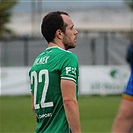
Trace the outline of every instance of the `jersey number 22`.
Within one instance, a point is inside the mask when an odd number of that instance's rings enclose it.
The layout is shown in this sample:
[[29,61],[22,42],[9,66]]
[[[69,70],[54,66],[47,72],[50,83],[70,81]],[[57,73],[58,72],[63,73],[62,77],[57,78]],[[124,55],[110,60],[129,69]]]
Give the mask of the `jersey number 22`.
[[[35,72],[34,70],[31,74],[31,84],[33,84],[33,78],[34,80],[34,107],[35,109],[39,109],[41,106],[41,108],[52,107],[53,106],[53,102],[45,102],[45,100],[49,84],[49,74],[47,69],[43,69],[45,70],[41,70],[39,73],[39,76],[37,76],[37,74],[36,70]],[[42,76],[45,75],[45,79],[43,89],[41,100],[40,105],[37,103],[36,102],[37,90],[38,82],[36,81],[42,82]],[[37,80],[37,77],[40,78]]]

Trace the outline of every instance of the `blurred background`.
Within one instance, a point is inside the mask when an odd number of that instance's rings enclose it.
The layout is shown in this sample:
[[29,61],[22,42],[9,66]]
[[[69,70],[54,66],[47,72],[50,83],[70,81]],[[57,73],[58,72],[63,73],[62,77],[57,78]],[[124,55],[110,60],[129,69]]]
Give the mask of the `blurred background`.
[[[90,0],[84,1],[77,0],[73,1],[69,0],[64,0],[60,1],[54,0],[50,0],[46,1],[42,0],[32,0],[28,1],[20,0],[1,0],[0,3],[0,62],[1,60],[0,79],[1,77],[0,84],[1,88],[0,93],[1,97],[10,96],[29,95],[30,93],[29,80],[28,73],[33,62],[36,56],[42,52],[47,47],[47,43],[40,33],[40,27],[42,19],[46,14],[50,11],[60,10],[68,12],[72,19],[75,25],[75,28],[79,31],[76,48],[71,50],[73,52],[78,56],[79,62],[80,73],[79,86],[79,92],[80,96],[87,95],[91,96],[96,95],[104,96],[109,95],[121,95],[127,83],[128,79],[130,75],[130,65],[126,59],[128,46],[131,44],[133,37],[133,0],[117,0],[113,1],[109,0]],[[7,129],[3,127],[3,131]],[[87,128],[85,131],[87,132]]]

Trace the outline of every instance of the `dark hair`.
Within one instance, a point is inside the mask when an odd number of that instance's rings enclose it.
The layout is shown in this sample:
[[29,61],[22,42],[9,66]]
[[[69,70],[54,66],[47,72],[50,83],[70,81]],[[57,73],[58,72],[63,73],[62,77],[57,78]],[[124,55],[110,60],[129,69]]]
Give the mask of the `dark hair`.
[[56,31],[59,29],[63,32],[65,32],[66,26],[67,26],[64,22],[61,15],[63,14],[69,16],[66,12],[58,11],[54,11],[56,12],[51,12],[46,15],[43,19],[41,27],[41,32],[44,37],[48,43],[53,41],[54,40]]

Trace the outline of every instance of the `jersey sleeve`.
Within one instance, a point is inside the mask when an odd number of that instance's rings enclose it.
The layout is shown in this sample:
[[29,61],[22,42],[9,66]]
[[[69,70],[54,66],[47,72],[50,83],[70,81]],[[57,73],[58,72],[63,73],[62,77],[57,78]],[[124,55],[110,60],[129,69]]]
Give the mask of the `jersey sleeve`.
[[123,94],[123,98],[129,100],[133,101],[133,72],[130,77],[127,85],[125,89]]
[[79,74],[78,65],[78,60],[76,55],[72,53],[68,53],[63,57],[62,61],[63,59],[61,70],[61,79],[66,80],[71,80],[75,82],[76,83],[78,79]]

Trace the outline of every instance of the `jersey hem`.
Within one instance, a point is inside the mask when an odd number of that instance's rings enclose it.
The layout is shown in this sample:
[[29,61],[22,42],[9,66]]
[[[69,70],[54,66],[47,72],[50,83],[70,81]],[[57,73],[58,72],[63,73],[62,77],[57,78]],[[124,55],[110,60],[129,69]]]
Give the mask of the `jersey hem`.
[[127,100],[133,101],[133,96],[127,94],[123,94],[123,96],[122,97]]
[[72,78],[68,77],[61,77],[61,79],[74,81],[76,84],[76,80]]

